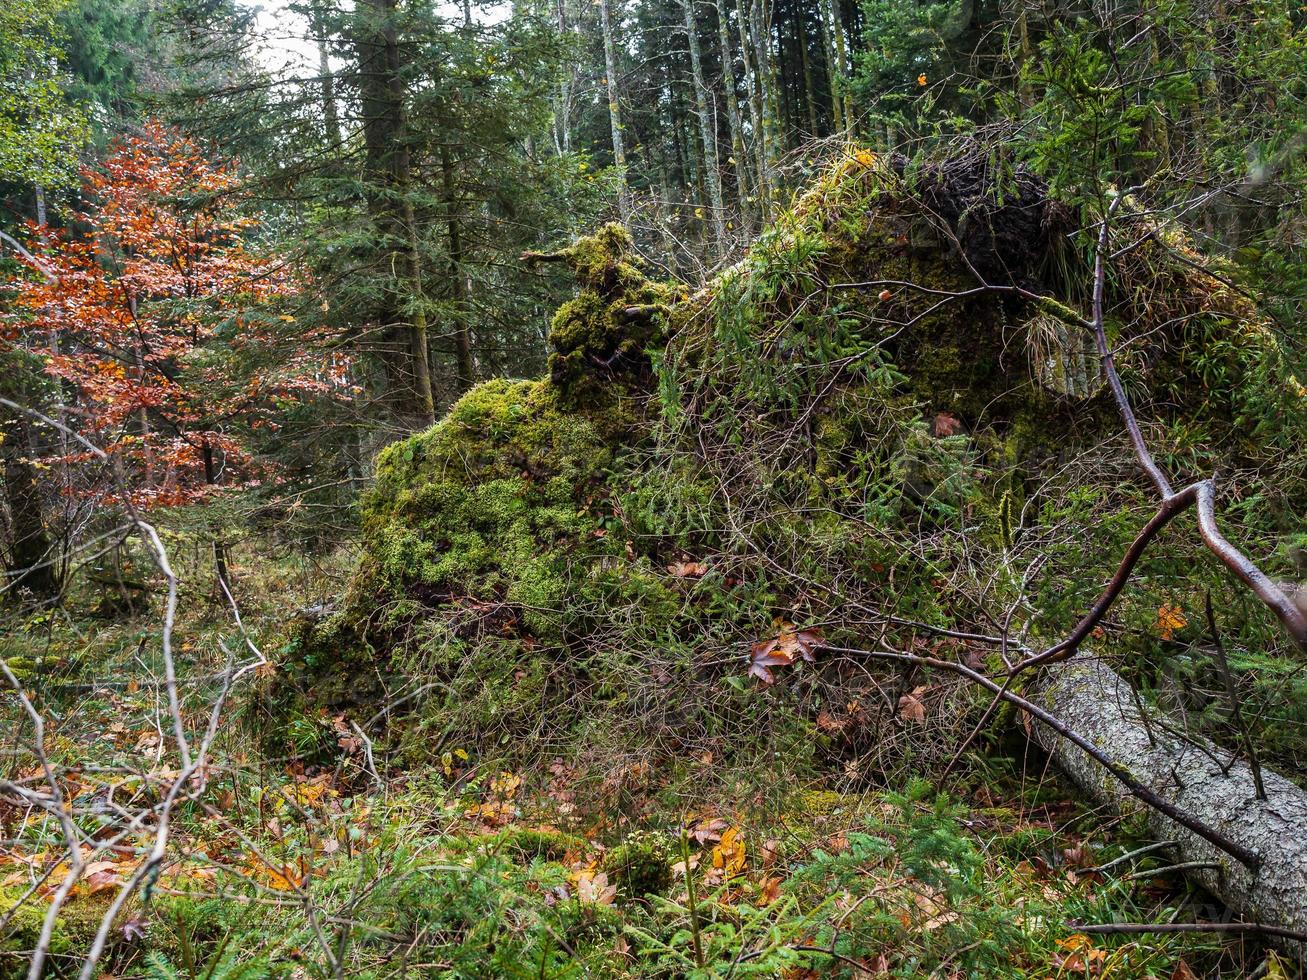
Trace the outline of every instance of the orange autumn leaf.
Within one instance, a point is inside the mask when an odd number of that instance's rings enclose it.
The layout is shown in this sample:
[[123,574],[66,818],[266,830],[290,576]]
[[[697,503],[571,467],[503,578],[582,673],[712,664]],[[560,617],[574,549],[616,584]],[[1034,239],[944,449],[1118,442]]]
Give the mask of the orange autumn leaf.
[[1182,629],[1187,625],[1188,621],[1179,605],[1165,604],[1158,608],[1155,628],[1157,633],[1163,640],[1170,640],[1178,630]]
[[778,633],[775,637],[753,643],[750,652],[750,676],[756,676],[765,686],[774,683],[775,679],[770,668],[776,666],[789,666],[799,659],[814,663],[813,651],[823,645],[820,630],[798,630],[793,623],[783,620],[777,620]]
[[743,871],[747,858],[745,842],[734,827],[728,829],[722,834],[720,842],[712,849],[712,860],[714,869],[718,869],[727,877],[733,876]]

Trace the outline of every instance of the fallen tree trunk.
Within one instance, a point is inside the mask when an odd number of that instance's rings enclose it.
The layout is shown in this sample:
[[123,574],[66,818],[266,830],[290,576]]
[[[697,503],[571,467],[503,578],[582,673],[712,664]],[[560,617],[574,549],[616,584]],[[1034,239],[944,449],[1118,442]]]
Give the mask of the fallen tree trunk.
[[1128,683],[1098,658],[1082,655],[1043,671],[1032,699],[1165,799],[1259,856],[1258,867],[1250,869],[1192,831],[1135,799],[1098,761],[1051,729],[1031,719],[1029,734],[1092,799],[1128,812],[1142,812],[1158,839],[1174,840],[1180,862],[1194,865],[1185,872],[1245,919],[1307,932],[1307,791],[1273,772],[1261,771],[1267,799],[1257,799],[1252,771],[1244,761],[1232,761],[1228,752],[1200,739],[1184,740],[1144,721]]

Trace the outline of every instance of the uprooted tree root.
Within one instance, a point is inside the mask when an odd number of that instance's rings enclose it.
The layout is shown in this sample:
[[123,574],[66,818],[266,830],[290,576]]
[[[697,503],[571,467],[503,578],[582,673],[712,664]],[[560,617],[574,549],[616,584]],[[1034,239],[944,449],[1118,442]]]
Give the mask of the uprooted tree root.
[[[295,653],[298,689],[280,692],[296,711],[316,704],[394,725],[389,745],[416,762],[454,744],[486,757],[673,760],[708,751],[737,764],[783,757],[793,766],[830,764],[851,780],[896,780],[905,769],[937,770],[989,716],[984,704],[925,668],[945,657],[1019,692],[1025,673],[1068,655],[1099,630],[1123,657],[1152,655],[1158,606],[1209,590],[1225,599],[1227,632],[1253,644],[1283,641],[1216,564],[1194,561],[1210,547],[1302,643],[1304,631],[1281,592],[1216,529],[1216,485],[1203,479],[1176,493],[1162,477],[1162,510],[1136,534],[1148,494],[1134,483],[1128,442],[1150,474],[1156,449],[1189,472],[1227,471],[1233,489],[1260,488],[1244,504],[1244,534],[1272,542],[1304,493],[1304,394],[1252,303],[1175,229],[1120,204],[1087,236],[1068,237],[1077,217],[1020,168],[994,173],[974,154],[914,171],[861,150],[834,164],[739,262],[693,294],[647,280],[628,236],[612,227],[561,252],[525,257],[570,266],[582,289],[554,318],[550,378],[537,382],[490,382],[467,394],[434,429],[386,449],[364,509],[365,556],[352,592],[334,617],[301,630]],[[773,687],[744,678],[757,642],[790,634],[799,623],[828,648],[868,649],[870,639],[913,654],[887,671],[820,653],[812,665],[779,660]],[[1185,505],[1197,507],[1202,536],[1166,535],[1167,554],[1147,550]],[[1176,809],[1171,816],[1248,863],[1239,842]]]

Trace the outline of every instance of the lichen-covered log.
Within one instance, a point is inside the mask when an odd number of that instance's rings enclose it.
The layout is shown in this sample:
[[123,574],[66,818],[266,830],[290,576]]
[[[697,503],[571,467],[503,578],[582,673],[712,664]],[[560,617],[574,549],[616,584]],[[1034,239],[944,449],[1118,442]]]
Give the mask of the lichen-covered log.
[[1050,752],[1059,766],[1093,799],[1132,812],[1141,810],[1154,834],[1161,840],[1174,840],[1178,862],[1196,864],[1186,872],[1245,919],[1307,932],[1307,791],[1271,771],[1262,772],[1267,799],[1258,800],[1250,766],[1205,741],[1182,739],[1142,719],[1128,682],[1097,657],[1080,656],[1043,672],[1034,700],[1163,797],[1260,857],[1259,867],[1250,870],[1196,834],[1135,800],[1099,762],[1049,729],[1033,722],[1029,728],[1035,740]]

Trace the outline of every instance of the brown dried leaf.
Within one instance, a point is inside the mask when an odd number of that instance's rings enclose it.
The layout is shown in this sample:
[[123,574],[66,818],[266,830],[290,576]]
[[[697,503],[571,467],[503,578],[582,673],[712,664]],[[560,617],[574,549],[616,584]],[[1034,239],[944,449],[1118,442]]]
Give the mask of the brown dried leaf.
[[955,435],[962,431],[962,423],[958,418],[950,413],[944,412],[936,415],[932,425],[932,435],[942,438]]
[[703,577],[709,569],[704,563],[695,561],[679,561],[668,565],[666,570],[674,577],[684,579],[697,579]]
[[584,904],[612,905],[616,897],[617,890],[616,885],[609,885],[606,873],[598,872],[582,871],[577,878],[577,899]]
[[922,724],[926,722],[926,713],[924,704],[916,693],[909,693],[901,696],[898,703],[898,713],[901,720]]

